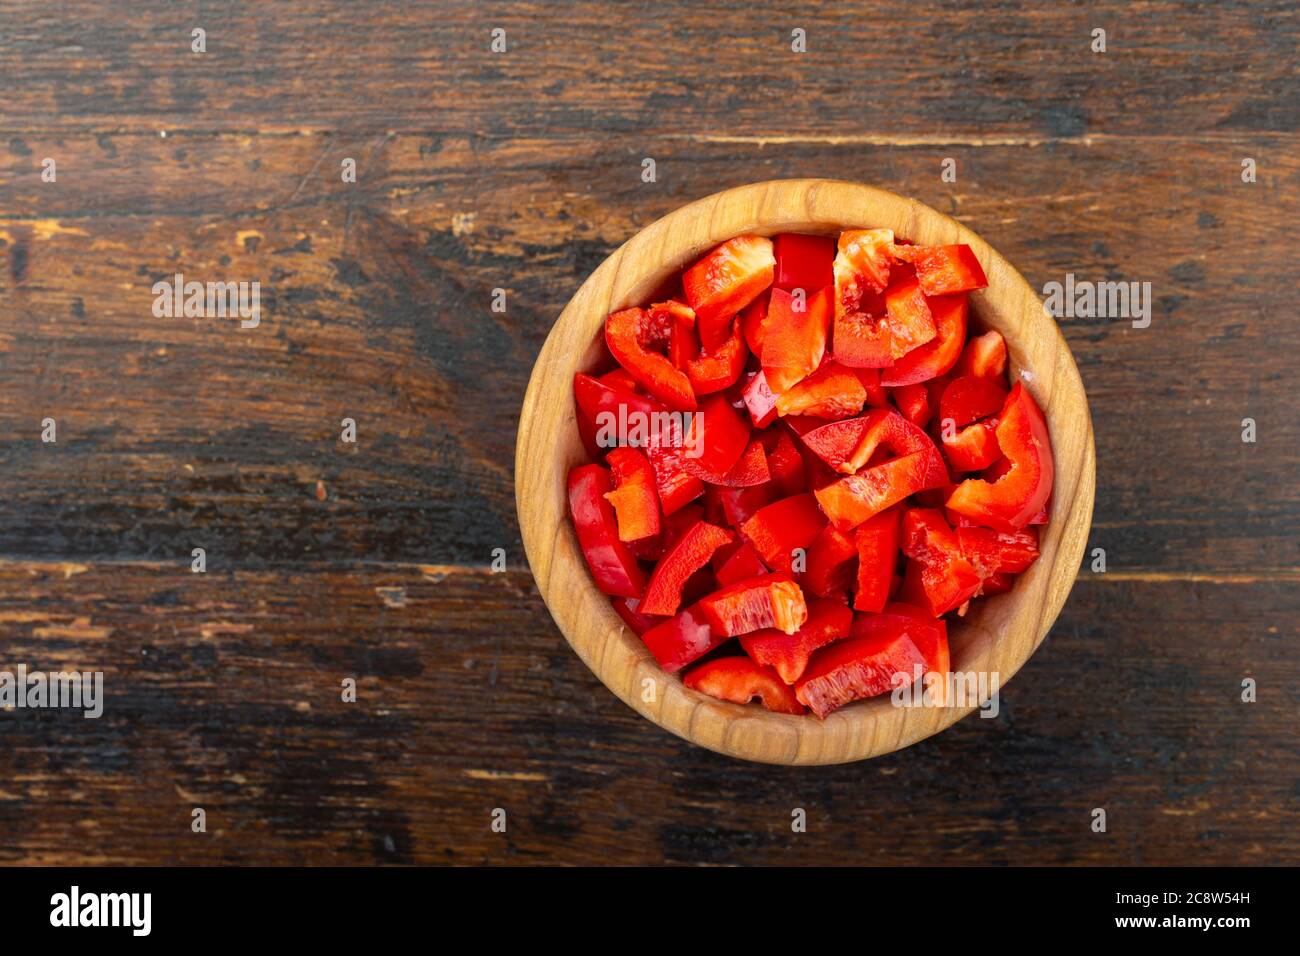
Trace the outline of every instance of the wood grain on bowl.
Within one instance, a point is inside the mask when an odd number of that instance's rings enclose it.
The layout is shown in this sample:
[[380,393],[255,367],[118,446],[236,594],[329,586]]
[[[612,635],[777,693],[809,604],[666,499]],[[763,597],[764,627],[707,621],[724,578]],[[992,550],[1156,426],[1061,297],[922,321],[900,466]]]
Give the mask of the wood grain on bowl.
[[573,649],[611,691],[650,720],[699,745],[744,759],[785,764],[822,764],[864,759],[905,747],[951,725],[974,707],[894,707],[887,696],[853,704],[822,721],[722,702],[685,688],[678,677],[665,674],[591,581],[566,514],[565,479],[570,468],[586,459],[575,424],[572,378],[597,361],[602,324],[610,311],[643,303],[664,280],[721,241],[737,235],[789,232],[834,233],[843,228],[884,227],[921,245],[968,243],[988,274],[988,288],[971,294],[973,325],[999,330],[1007,341],[1012,379],[1019,378],[1034,395],[1049,422],[1057,470],[1049,520],[1041,540],[1041,557],[1009,593],[980,602],[970,615],[950,628],[952,670],[995,673],[1003,684],[1023,665],[1050,629],[1074,582],[1091,521],[1095,476],[1093,435],[1086,396],[1069,348],[1033,290],[1008,262],[968,228],[914,200],[864,185],[830,180],[788,180],[752,184],[722,192],[680,208],[648,226],[609,256],[582,285],[556,322],[536,362],[522,408],[516,452],[516,497],[523,542],[542,597]]

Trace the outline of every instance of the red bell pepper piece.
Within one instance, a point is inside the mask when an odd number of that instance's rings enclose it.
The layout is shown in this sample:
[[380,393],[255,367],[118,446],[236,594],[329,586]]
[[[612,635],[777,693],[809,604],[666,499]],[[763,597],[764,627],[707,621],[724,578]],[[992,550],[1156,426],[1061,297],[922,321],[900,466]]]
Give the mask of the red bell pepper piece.
[[1005,341],[1000,333],[994,330],[972,338],[967,342],[959,360],[953,371],[956,376],[973,375],[979,377],[1001,379],[1007,368],[1007,350]]
[[789,233],[777,235],[774,240],[776,267],[774,286],[790,292],[800,287],[809,295],[834,282],[833,265],[837,253],[836,240],[832,237]]
[[950,667],[945,622],[925,618],[923,613],[899,604],[886,605],[884,613],[863,615],[855,618],[851,636],[821,649],[814,654],[802,676],[795,684],[796,697],[822,719],[846,703],[880,695],[898,687],[912,685],[918,666],[924,674],[945,675]]
[[843,230],[838,239],[837,254],[833,264],[833,276],[836,289],[837,309],[849,313],[859,312],[863,297],[868,294],[881,292],[889,285],[894,237],[889,229]]
[[854,368],[855,372],[866,393],[866,405],[873,407],[887,407],[889,401],[887,392],[880,382],[880,368]]
[[696,397],[724,390],[736,382],[743,371],[749,353],[742,335],[739,320],[733,322],[731,335],[720,348],[713,352],[706,351],[700,356],[690,358],[686,364],[686,370]]
[[797,415],[826,419],[842,419],[858,414],[866,400],[866,390],[853,370],[828,359],[815,372],[776,397],[776,409],[780,416]]
[[920,428],[924,428],[932,416],[928,390],[923,384],[913,384],[893,388],[889,390],[901,414],[910,422]]
[[943,390],[939,406],[940,418],[943,423],[952,422],[952,427],[961,428],[977,420],[994,414],[1002,408],[1007,397],[1007,392],[996,378],[979,377],[971,375],[954,377]]
[[777,495],[787,497],[803,492],[806,483],[804,462],[793,440],[783,432],[778,432],[770,447],[768,454],[768,466]]
[[[574,376],[574,391],[579,431],[585,446],[593,458],[599,458],[612,447],[616,447],[626,435],[619,435],[620,422],[640,421],[648,429],[670,410],[660,402],[587,375],[580,373]],[[650,437],[648,430],[645,439]]]
[[927,301],[936,330],[935,338],[902,356],[890,367],[882,370],[881,381],[885,387],[920,383],[948,372],[958,362],[966,336],[968,307],[966,294],[959,295],[934,297]]
[[767,711],[802,716],[806,709],[799,703],[790,687],[783,683],[771,668],[761,667],[748,657],[722,657],[702,664],[690,672],[684,679],[685,686],[718,699],[739,704],[746,704],[757,698]]
[[775,489],[772,482],[762,485],[743,487],[720,487],[718,493],[726,518],[726,522],[733,527],[738,528],[759,510],[772,502]]
[[947,501],[948,508],[981,524],[1002,531],[1019,531],[1044,507],[1050,495],[1054,476],[1054,467],[1049,430],[1038,405],[1021,383],[1017,381],[1000,413],[996,434],[999,447],[1010,465],[1009,470],[994,482],[981,479],[968,479],[960,484]]
[[743,537],[749,541],[768,567],[792,574],[793,551],[797,548],[807,549],[816,539],[826,523],[826,517],[818,507],[817,500],[812,493],[803,493],[779,500],[762,508],[740,526],[739,530]]
[[708,397],[701,404],[699,414],[692,419],[690,434],[683,450],[683,465],[696,476],[725,476],[741,458],[749,444],[751,429],[746,417],[736,410],[725,395],[716,394]]
[[742,397],[754,426],[758,428],[765,428],[777,418],[776,398],[768,387],[764,373],[760,370],[751,376],[742,393]]
[[[798,435],[803,445],[819,459],[832,468],[839,469],[851,458],[860,444],[868,426],[867,416],[826,423],[821,420],[791,416],[783,420]],[[850,467],[843,469],[847,472],[854,470]]]
[[878,513],[927,487],[932,469],[925,452],[915,452],[851,474],[815,491],[817,502],[830,521],[842,531],[851,530]]
[[641,636],[643,641],[661,667],[669,673],[673,673],[702,656],[726,640],[726,636],[712,630],[702,611],[701,605],[696,603],[654,626]]
[[668,341],[668,356],[671,363],[678,371],[688,373],[689,363],[699,355],[699,344],[694,325],[693,313],[689,322],[682,316],[675,316],[670,324],[671,332]]
[[682,464],[683,457],[680,439],[676,439],[677,428],[671,427],[654,434],[646,453],[654,472],[657,490],[663,515],[671,515],[704,493],[704,484],[699,478],[689,473]]
[[614,510],[604,496],[613,488],[609,471],[600,465],[591,464],[576,467],[569,473],[567,485],[570,513],[584,557],[598,588],[607,595],[639,598],[645,586],[644,575],[632,551],[619,538]]
[[962,552],[982,579],[986,580],[996,573],[1018,574],[1027,570],[1039,557],[1038,534],[1032,526],[1021,532],[1005,533],[982,527],[967,526],[955,528],[955,533]]
[[640,611],[645,614],[668,616],[676,613],[682,601],[682,588],[692,575],[707,564],[718,549],[734,540],[734,535],[728,530],[700,521],[684,533],[658,562],[653,571],[641,600]]
[[890,355],[892,359],[897,359],[935,338],[937,334],[937,329],[926,297],[921,290],[918,280],[914,277],[908,277],[891,285],[885,292],[885,296],[890,342]]
[[[947,693],[946,678],[950,670],[950,654],[945,620],[932,617],[924,608],[895,601],[886,605],[880,613],[856,614],[851,632],[852,638],[891,638],[901,632],[906,634],[925,659],[921,675],[931,687],[931,703],[941,706],[946,703]],[[917,674],[915,665],[911,672],[895,677],[895,686],[911,686],[915,681]]]
[[684,292],[689,304],[696,314],[700,339],[704,349],[712,351],[719,349],[728,336],[732,318],[772,284],[775,268],[773,246],[770,239],[757,236],[741,236],[729,240],[716,247],[686,271],[682,278]]
[[904,593],[915,603],[926,608],[936,617],[960,607],[978,592],[982,579],[965,556],[955,533],[939,509],[911,509],[903,515],[901,532],[903,553],[914,560],[908,565],[903,587]]
[[750,352],[761,359],[764,339],[764,331],[768,310],[770,291],[765,291],[752,302],[742,310],[739,317],[741,323],[742,333]]
[[900,531],[901,509],[894,507],[874,516],[857,527],[855,535],[856,551],[858,559],[857,584],[854,600],[854,608],[861,611],[880,612],[888,600],[898,560]]
[[688,457],[681,459],[686,470],[711,486],[734,488],[752,487],[764,485],[771,479],[766,457],[760,440],[756,439],[748,445],[744,454],[730,470],[722,474],[716,474],[707,470],[697,461]]
[[648,616],[640,612],[638,599],[634,598],[619,597],[612,599],[612,604],[619,615],[634,633],[640,636],[660,622],[660,618]]
[[852,583],[858,555],[857,547],[853,537],[838,530],[831,524],[826,524],[807,551],[807,566],[800,582],[805,589],[821,597],[848,590]]
[[935,296],[965,292],[986,287],[988,283],[984,272],[971,247],[965,243],[939,246],[899,246],[894,249],[897,257],[913,264],[925,295]]
[[1009,592],[1013,588],[1016,576],[1005,572],[995,572],[988,577],[984,579],[978,596],[991,596]]
[[891,230],[857,230],[841,232],[834,267],[833,351],[837,362],[847,366],[877,368],[889,365],[891,361],[891,337],[883,293],[890,279],[893,236]]
[[867,465],[880,448],[886,448],[896,456],[921,452],[926,467],[924,485],[917,491],[946,484],[949,477],[941,455],[931,439],[924,431],[893,410],[885,409],[874,409],[862,417],[863,431],[857,446],[847,460],[838,466],[839,471],[847,473],[856,471]]
[[788,291],[773,288],[770,298],[761,357],[761,365],[770,389],[778,396],[818,369],[823,359],[832,315],[832,290],[828,287],[806,297],[802,311],[796,311],[796,300]]
[[713,633],[730,637],[772,627],[792,635],[807,619],[807,608],[801,589],[793,580],[783,574],[769,574],[734,583],[717,591],[701,600],[699,606]]
[[768,569],[747,542],[742,540],[718,551],[713,558],[714,573],[719,586],[724,587],[737,582],[769,573]]
[[605,338],[611,353],[642,387],[672,408],[680,410],[695,410],[696,400],[688,377],[674,366],[667,357],[644,347],[640,337],[643,324],[648,321],[644,309],[632,308],[613,313],[606,319]]
[[660,533],[660,511],[653,470],[646,456],[633,448],[621,447],[610,451],[607,458],[612,474],[614,490],[604,496],[615,509],[620,540],[630,542],[652,537]]
[[951,439],[941,437],[941,447],[945,457],[953,472],[957,473],[977,471],[990,467],[1002,456],[996,437],[997,419],[989,419],[974,423],[961,430]]
[[786,684],[793,684],[803,674],[814,651],[824,646],[849,635],[854,614],[844,603],[833,600],[813,600],[808,603],[808,617],[804,625],[792,635],[771,629],[754,632],[739,638],[743,649],[756,664],[772,667]]
[[597,381],[615,389],[636,394],[638,387],[634,378],[624,368],[618,367],[599,376]]

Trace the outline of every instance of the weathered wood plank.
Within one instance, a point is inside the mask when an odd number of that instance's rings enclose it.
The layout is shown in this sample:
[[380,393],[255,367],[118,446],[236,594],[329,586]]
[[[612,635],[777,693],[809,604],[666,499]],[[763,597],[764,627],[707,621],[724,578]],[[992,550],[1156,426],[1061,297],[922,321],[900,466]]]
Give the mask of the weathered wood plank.
[[[1296,136],[1267,139],[1258,184],[1240,182],[1237,152],[1215,143],[1066,145],[957,147],[664,142],[659,183],[643,185],[631,136],[600,143],[563,138],[489,143],[402,135],[370,141],[332,136],[66,136],[24,140],[28,154],[0,153],[0,308],[0,554],[171,559],[201,545],[251,566],[329,558],[483,563],[497,546],[519,559],[510,474],[517,412],[531,364],[554,317],[591,268],[636,229],[690,198],[748,179],[816,175],[863,177],[921,198],[971,224],[1013,260],[1036,287],[1066,277],[1150,281],[1154,303],[1151,328],[1136,331],[1125,320],[1065,319],[1062,323],[1089,389],[1098,441],[1099,485],[1095,540],[1115,568],[1220,572],[1300,567],[1300,507],[1294,475],[1300,461],[1300,425],[1293,409],[1300,330],[1278,300],[1278,279],[1290,272],[1288,231],[1300,213]],[[180,271],[192,278],[262,281],[263,324],[241,331],[234,320],[154,318],[151,285]],[[34,160],[47,151],[63,155],[57,184],[40,184]],[[338,162],[353,153],[362,159],[358,184],[341,183]],[[941,183],[938,160],[950,152],[958,159],[959,183]],[[48,415],[59,421],[59,444],[39,443],[39,422]],[[338,442],[343,417],[359,422],[358,445]],[[1259,421],[1258,443],[1241,443],[1241,419]],[[508,290],[506,314],[488,309],[494,287]]]
[[[906,751],[862,764],[801,769],[742,764],[687,745],[636,716],[600,686],[556,633],[525,572],[491,573],[436,567],[321,567],[292,572],[191,572],[176,566],[0,563],[0,623],[6,637],[1,667],[102,669],[108,702],[98,721],[56,710],[0,713],[0,859],[33,862],[300,862],[831,863],[1244,863],[1300,861],[1295,827],[1298,664],[1292,651],[1300,605],[1294,579],[1232,583],[1081,580],[1050,640],[1003,692],[997,719],[972,718]],[[192,807],[208,810],[208,834],[189,832]],[[1239,702],[1241,679],[1259,682],[1259,703]],[[1091,809],[1107,808],[1108,834],[1090,832]],[[358,703],[340,702],[340,680],[358,679]],[[493,807],[508,810],[506,835],[488,829]],[[789,831],[794,807],[808,810],[808,833]]]
[[[778,9],[746,3],[663,2],[650,15],[639,5],[595,2],[472,4],[453,3],[367,4],[364,11],[345,0],[317,0],[308,6],[270,4],[182,7],[160,0],[133,3],[129,18],[113,5],[25,0],[7,5],[0,62],[6,95],[0,102],[0,127],[17,129],[300,128],[423,129],[504,137],[565,133],[662,135],[681,132],[786,137],[875,134],[958,137],[1071,138],[1091,133],[1240,134],[1296,129],[1300,114],[1294,54],[1300,34],[1300,12],[1283,0],[1186,4],[1168,0],[1076,6],[985,2],[858,4]],[[1091,53],[1092,29],[1108,30],[1107,53]],[[492,29],[506,29],[508,53],[491,53]],[[191,30],[207,30],[207,53],[191,53]],[[791,30],[807,31],[807,54],[791,53]]]

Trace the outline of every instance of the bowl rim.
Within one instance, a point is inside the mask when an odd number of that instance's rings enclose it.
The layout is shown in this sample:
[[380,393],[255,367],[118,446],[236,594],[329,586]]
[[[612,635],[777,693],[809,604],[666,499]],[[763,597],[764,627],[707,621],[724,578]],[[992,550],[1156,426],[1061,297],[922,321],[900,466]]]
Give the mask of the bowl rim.
[[[719,242],[736,235],[790,232],[831,233],[846,228],[886,227],[919,244],[966,242],[975,250],[990,279],[990,287],[970,294],[971,326],[999,329],[1007,340],[1011,380],[1022,380],[1043,409],[1058,464],[1066,438],[1075,470],[1065,477],[1058,471],[1039,561],[1018,578],[1012,592],[982,600],[970,616],[949,629],[955,644],[959,635],[967,671],[980,664],[1003,688],[1042,643],[1069,594],[1087,543],[1095,495],[1095,450],[1088,399],[1068,344],[1030,285],[998,251],[967,227],[917,200],[861,183],[824,179],[786,179],[752,183],[717,192],[674,209],[637,232],[615,250],[586,278],[554,323],[531,371],[518,426],[515,466],[516,505],[525,552],[539,592],[566,641],[608,689],[645,718],[697,745],[741,759],[789,765],[819,765],[867,759],[906,747],[947,728],[975,709],[976,705],[914,708],[889,706],[888,695],[853,703],[820,720],[811,715],[794,717],[720,701],[684,687],[679,675],[665,674],[591,581],[568,518],[563,480],[571,467],[586,459],[577,436],[571,376],[595,362],[605,316],[616,309],[643,304],[659,284]],[[563,430],[548,459],[538,422]],[[656,264],[646,275],[624,264],[651,256]],[[549,393],[560,379],[567,399],[557,403]],[[1008,333],[1014,323],[1026,327],[1029,341]],[[1029,368],[1027,351],[1039,356]]]

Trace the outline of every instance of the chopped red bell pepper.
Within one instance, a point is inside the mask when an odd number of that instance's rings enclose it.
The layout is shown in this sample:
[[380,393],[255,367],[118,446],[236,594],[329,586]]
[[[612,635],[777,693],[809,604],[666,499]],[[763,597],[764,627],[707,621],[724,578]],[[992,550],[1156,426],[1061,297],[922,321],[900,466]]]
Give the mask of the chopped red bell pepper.
[[682,452],[684,466],[693,473],[718,476],[726,475],[741,458],[749,444],[751,429],[746,417],[736,410],[725,395],[715,394],[704,399],[700,406],[699,414],[693,417],[690,430]]
[[854,608],[861,611],[880,612],[888,600],[898,561],[901,509],[893,506],[858,525],[855,534],[858,563]]
[[738,528],[759,510],[772,502],[775,489],[772,482],[762,485],[743,487],[719,487],[718,493],[726,518],[727,523],[733,527]]
[[880,368],[859,368],[854,369],[866,393],[866,405],[873,407],[887,407],[889,399],[886,391],[880,381]]
[[844,473],[853,472],[867,465],[880,448],[888,449],[896,456],[921,452],[927,465],[922,490],[947,483],[949,477],[941,455],[931,439],[924,431],[893,410],[885,409],[874,409],[861,417],[865,427],[857,446],[845,462],[837,468]]
[[937,329],[927,299],[915,277],[909,277],[890,285],[885,292],[885,296],[890,343],[890,357],[896,360],[937,337]]
[[825,515],[842,531],[851,530],[878,513],[927,487],[932,469],[925,452],[914,452],[849,475],[815,491],[817,501]]
[[915,611],[902,605],[887,605],[884,613],[863,615],[855,618],[851,636],[821,649],[814,654],[802,676],[795,684],[796,697],[822,719],[851,701],[874,697],[914,682],[917,668],[924,674],[946,675],[949,666],[946,628],[943,621],[927,620]]
[[668,616],[676,613],[682,601],[682,588],[691,575],[707,564],[718,549],[734,540],[734,535],[728,530],[700,521],[684,533],[658,562],[653,571],[641,600],[640,611],[645,614]]
[[807,607],[801,590],[795,582],[785,575],[775,573],[740,581],[719,590],[701,600],[699,606],[709,626],[715,634],[731,637],[767,628],[775,628],[786,633],[793,633],[807,621]]
[[827,358],[816,371],[776,397],[776,409],[780,416],[798,415],[826,419],[842,419],[858,414],[866,400],[866,391],[857,375],[851,370]]
[[755,428],[765,428],[777,418],[776,398],[768,387],[764,373],[760,370],[751,376],[742,393],[743,400],[750,415],[751,420]]
[[636,394],[638,386],[634,378],[623,368],[618,367],[599,376],[598,381],[612,388],[619,390]]
[[990,419],[974,423],[961,430],[952,438],[941,437],[941,448],[952,471],[956,473],[977,471],[990,467],[1000,458],[1001,452],[996,439],[997,419]]
[[643,641],[661,667],[669,673],[673,673],[702,656],[725,641],[727,636],[714,631],[705,617],[700,603],[696,603],[682,610],[672,617],[662,621],[641,635]]
[[790,687],[782,683],[772,668],[758,666],[750,657],[721,657],[702,664],[687,674],[684,680],[685,686],[718,699],[739,704],[747,704],[757,698],[767,711],[800,716],[805,713],[805,708],[799,703]]
[[869,293],[883,291],[889,283],[893,254],[894,235],[889,229],[843,230],[838,239],[836,257],[833,264],[833,276],[836,289],[837,312],[854,313],[861,311],[862,298]]
[[981,578],[986,580],[996,573],[1018,574],[1027,570],[1039,557],[1038,535],[1033,527],[1015,533],[1006,533],[975,526],[965,526],[954,529],[962,551]]
[[700,339],[704,349],[713,351],[719,349],[728,336],[732,318],[772,284],[775,268],[773,245],[770,239],[752,235],[733,238],[714,248],[684,273],[682,280],[687,301],[696,314]]
[[1049,432],[1041,411],[1029,392],[1017,381],[998,416],[996,435],[1001,452],[1010,464],[1010,469],[994,482],[978,479],[968,479],[962,482],[948,499],[946,507],[983,525],[1002,531],[1019,531],[1044,507],[1050,495],[1054,476],[1054,466]]
[[849,635],[854,614],[843,602],[832,600],[813,600],[808,603],[808,617],[803,626],[792,635],[773,629],[757,631],[739,638],[743,649],[755,663],[773,668],[786,684],[793,684],[804,672],[813,653],[820,648]]
[[790,292],[800,287],[809,295],[834,282],[833,265],[837,253],[836,241],[833,237],[788,233],[777,235],[774,240],[776,266],[774,286]]
[[[648,428],[670,410],[658,401],[581,373],[574,376],[574,391],[579,431],[588,452],[594,458],[599,458],[612,447],[616,447],[625,436],[619,433],[619,422],[640,421]],[[647,430],[645,437],[648,442],[650,436]]]
[[1008,394],[996,378],[971,376],[955,376],[942,391],[939,408],[941,421],[945,423],[952,421],[952,427],[961,428],[977,420],[997,413],[1004,404]]
[[899,246],[894,249],[897,257],[913,264],[925,295],[935,296],[965,292],[986,287],[988,283],[984,272],[971,247],[965,243],[939,246]]
[[1003,572],[995,572],[988,577],[984,579],[979,592],[979,596],[990,596],[1009,592],[1014,587],[1015,575]]
[[912,384],[893,388],[889,390],[901,414],[910,422],[920,428],[924,428],[932,416],[928,389],[922,384]]
[[762,508],[740,526],[739,531],[751,544],[768,567],[792,574],[793,551],[798,548],[806,549],[814,542],[826,523],[826,517],[818,507],[817,500],[812,493],[802,493],[777,501]]
[[761,359],[764,339],[763,329],[767,316],[770,295],[770,291],[765,291],[741,311],[739,316],[741,324],[742,333],[751,354]]
[[802,311],[796,310],[797,300],[786,290],[773,289],[769,302],[767,319],[764,325],[764,337],[761,363],[769,388],[778,396],[818,369],[824,356],[831,317],[832,293],[829,287],[805,297]]
[[605,336],[610,352],[643,388],[675,410],[695,410],[696,400],[687,376],[673,365],[667,357],[644,347],[640,339],[640,333],[646,314],[641,308],[630,308],[613,313],[606,319]]
[[604,496],[613,489],[609,471],[598,464],[577,466],[569,473],[567,485],[570,514],[585,559],[597,586],[603,593],[613,596],[639,598],[645,586],[644,575],[632,551],[619,538],[614,510]]
[[838,530],[831,524],[826,524],[807,551],[807,566],[800,582],[805,589],[821,597],[848,590],[852,584],[858,556],[857,546],[853,537]]
[[903,355],[890,367],[882,370],[881,383],[887,387],[920,383],[948,372],[959,359],[966,336],[968,306],[966,294],[930,298],[927,302],[936,330],[936,336],[928,342]]
[[682,462],[687,471],[712,486],[729,487],[733,488],[761,486],[770,481],[771,475],[761,441],[754,439],[746,448],[745,452],[733,467],[724,474],[716,474],[711,472],[696,460],[689,457],[683,457]]
[[627,542],[637,541],[657,535],[660,531],[660,510],[652,466],[645,455],[633,448],[621,447],[610,451],[607,458],[612,474],[614,490],[604,495],[615,510],[620,540]]
[[768,569],[747,542],[741,540],[717,552],[713,559],[715,577],[719,586],[724,587],[737,582],[769,573]]
[[903,554],[914,560],[909,563],[903,585],[904,594],[915,603],[926,608],[936,617],[962,606],[980,590],[981,578],[965,556],[955,533],[940,510],[915,508],[907,511],[903,516],[901,532]]
[[[797,434],[805,447],[831,468],[839,469],[849,460],[860,445],[869,423],[866,416],[827,423],[821,420],[791,416],[785,419],[785,423]],[[849,467],[843,469],[846,473],[855,469]]]
[[653,469],[662,512],[666,516],[671,515],[704,493],[704,484],[699,478],[686,471],[682,463],[682,449],[679,444],[671,441],[671,434],[676,430],[671,428],[655,434],[647,450],[647,454]]
[[768,452],[768,466],[778,495],[788,497],[799,493],[805,489],[805,471],[804,462],[793,440],[783,432],[778,432]]
[[880,368],[891,364],[891,336],[883,293],[890,280],[893,233],[889,230],[858,230],[841,233],[834,268],[835,285],[833,319],[833,351],[836,361],[848,367]]
[[[930,687],[932,705],[944,706],[947,697],[946,678],[950,670],[950,656],[946,622],[941,618],[933,618],[923,607],[891,600],[880,613],[856,614],[851,632],[852,638],[891,638],[899,632],[906,633],[926,661],[920,673]],[[896,686],[912,686],[918,674],[914,665],[911,672],[896,678]]]
[[1005,341],[1000,333],[994,330],[972,338],[967,342],[959,360],[953,371],[955,376],[972,375],[980,377],[1001,379],[1006,370],[1008,356]]
[[744,369],[748,353],[741,331],[739,319],[732,324],[732,334],[716,352],[705,351],[702,355],[690,358],[686,364],[686,370],[696,397],[724,390],[736,382]]
[[640,612],[638,599],[634,598],[619,597],[612,599],[612,604],[619,615],[634,633],[640,636],[660,622],[660,618],[648,616]]

